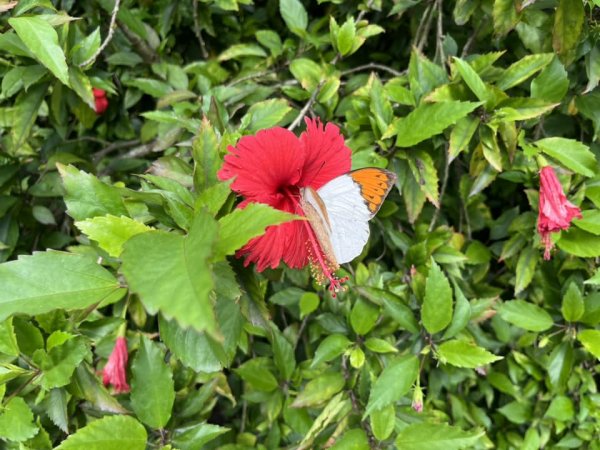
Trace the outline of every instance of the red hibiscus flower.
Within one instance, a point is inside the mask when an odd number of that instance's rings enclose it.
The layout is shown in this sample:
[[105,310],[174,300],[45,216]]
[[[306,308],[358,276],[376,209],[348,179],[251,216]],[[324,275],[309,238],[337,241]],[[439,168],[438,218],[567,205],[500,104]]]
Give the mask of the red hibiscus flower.
[[103,370],[103,382],[106,387],[111,383],[114,387],[116,393],[123,393],[128,392],[130,388],[126,380],[126,369],[128,358],[127,342],[124,337],[118,336],[114,348]]
[[106,91],[98,88],[93,88],[93,93],[95,101],[95,111],[98,116],[104,113],[108,107],[109,103],[106,95]]
[[549,260],[551,256],[551,252],[553,245],[550,233],[568,229],[573,218],[582,218],[580,209],[567,200],[560,183],[555,173],[554,169],[550,166],[546,166],[541,169],[540,174],[539,210],[538,223],[538,231],[541,237],[541,240],[545,247],[544,259]]
[[[221,180],[235,178],[231,186],[234,191],[245,197],[240,208],[252,202],[265,203],[277,209],[299,215],[304,215],[300,205],[300,188],[310,187],[316,190],[331,180],[349,171],[351,167],[351,151],[346,145],[338,127],[332,124],[323,125],[319,120],[304,119],[308,128],[299,138],[290,131],[280,127],[259,131],[255,136],[243,136],[235,147],[230,146],[224,160],[224,164],[218,175]],[[313,272],[319,281],[331,281],[330,290],[336,291],[341,281],[333,275],[337,267],[327,260],[308,221],[293,221],[276,226],[268,227],[264,235],[252,240],[238,252],[237,257],[245,256],[245,266],[254,261],[259,272],[268,267],[276,268],[282,260],[291,268],[301,268],[312,262]]]

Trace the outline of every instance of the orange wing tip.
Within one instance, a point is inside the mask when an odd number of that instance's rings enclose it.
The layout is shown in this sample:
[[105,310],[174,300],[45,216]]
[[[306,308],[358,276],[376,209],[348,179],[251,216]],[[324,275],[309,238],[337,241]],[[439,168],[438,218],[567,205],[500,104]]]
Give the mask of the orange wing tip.
[[367,205],[370,211],[373,215],[378,211],[397,178],[394,173],[383,169],[375,168],[366,168],[354,171],[350,173],[351,178],[361,187],[361,194]]

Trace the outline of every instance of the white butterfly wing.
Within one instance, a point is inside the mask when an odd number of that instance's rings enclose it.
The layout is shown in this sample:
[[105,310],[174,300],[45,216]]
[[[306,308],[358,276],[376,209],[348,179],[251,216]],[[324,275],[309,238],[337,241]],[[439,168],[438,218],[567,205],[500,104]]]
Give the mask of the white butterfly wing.
[[[330,239],[337,262],[341,264],[351,261],[361,253],[368,240],[370,231],[368,223],[372,215],[362,195],[360,186],[354,181],[350,175],[346,174],[336,178],[321,187],[317,192],[325,207],[329,222]],[[312,204],[315,200],[308,198],[307,200]],[[319,211],[318,205],[312,205]]]

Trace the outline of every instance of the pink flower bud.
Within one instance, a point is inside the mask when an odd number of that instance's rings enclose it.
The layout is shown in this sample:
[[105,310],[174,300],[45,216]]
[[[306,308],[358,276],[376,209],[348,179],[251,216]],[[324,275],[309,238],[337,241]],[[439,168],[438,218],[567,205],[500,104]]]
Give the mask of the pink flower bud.
[[124,393],[129,391],[130,389],[126,379],[126,369],[128,358],[127,342],[124,337],[118,336],[114,348],[103,370],[103,382],[105,386],[112,384],[116,393]]

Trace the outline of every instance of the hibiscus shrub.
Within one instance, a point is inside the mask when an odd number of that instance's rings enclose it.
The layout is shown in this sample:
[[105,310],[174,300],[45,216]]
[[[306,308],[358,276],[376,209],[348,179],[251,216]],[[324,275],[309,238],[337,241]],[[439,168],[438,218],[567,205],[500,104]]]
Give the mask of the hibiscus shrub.
[[[600,10],[597,0],[396,0],[310,1],[306,0],[88,1],[31,0],[0,2],[0,447],[11,449],[279,449],[476,449],[600,448],[600,397],[597,386],[600,352],[600,213],[600,144]],[[339,267],[318,235],[324,226],[304,220],[302,189],[316,189],[354,168],[385,167],[394,186],[370,226],[370,240],[358,258]],[[347,245],[355,245],[356,230],[346,224]]]

